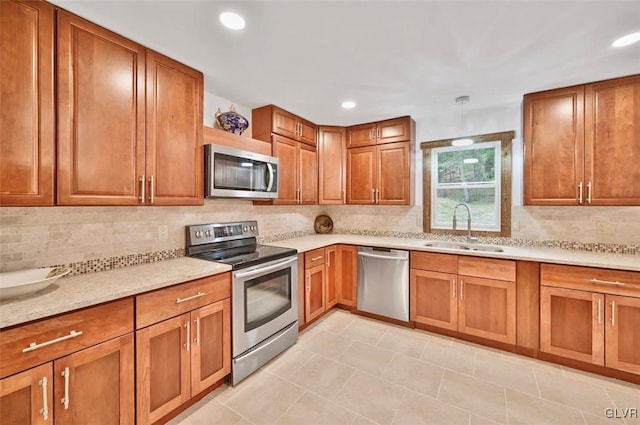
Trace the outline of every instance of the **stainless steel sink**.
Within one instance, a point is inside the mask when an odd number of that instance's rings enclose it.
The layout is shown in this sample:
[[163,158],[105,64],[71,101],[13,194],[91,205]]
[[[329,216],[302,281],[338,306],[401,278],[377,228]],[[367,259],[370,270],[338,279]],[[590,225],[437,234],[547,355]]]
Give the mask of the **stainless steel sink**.
[[504,252],[503,248],[494,246],[479,245],[465,244],[461,243],[449,242],[434,241],[432,242],[427,242],[424,246],[428,247],[449,249],[460,250],[472,251],[489,252]]

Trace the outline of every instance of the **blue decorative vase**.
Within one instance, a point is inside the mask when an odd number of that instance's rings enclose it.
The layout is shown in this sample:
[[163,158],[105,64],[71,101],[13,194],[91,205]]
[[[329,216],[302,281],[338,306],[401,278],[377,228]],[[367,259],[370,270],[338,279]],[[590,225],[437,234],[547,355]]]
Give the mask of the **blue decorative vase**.
[[234,105],[231,105],[228,112],[221,113],[221,111],[219,107],[215,114],[215,120],[216,128],[218,128],[235,134],[240,135],[247,129],[249,125],[249,121],[244,117],[235,111]]

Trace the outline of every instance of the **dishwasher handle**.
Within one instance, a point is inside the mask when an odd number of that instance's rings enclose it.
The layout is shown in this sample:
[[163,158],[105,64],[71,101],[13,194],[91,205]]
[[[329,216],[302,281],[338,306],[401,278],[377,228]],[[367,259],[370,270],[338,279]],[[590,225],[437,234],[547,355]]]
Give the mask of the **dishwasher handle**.
[[402,257],[392,256],[380,255],[372,254],[364,252],[358,252],[359,257],[360,256],[387,260],[408,261],[408,257]]

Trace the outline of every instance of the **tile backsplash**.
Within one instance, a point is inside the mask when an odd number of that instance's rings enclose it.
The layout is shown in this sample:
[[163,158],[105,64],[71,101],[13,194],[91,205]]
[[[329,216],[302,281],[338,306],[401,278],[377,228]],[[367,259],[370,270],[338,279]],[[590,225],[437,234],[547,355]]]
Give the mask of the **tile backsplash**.
[[[247,200],[206,200],[203,207],[0,207],[0,271],[6,271],[54,265],[71,265],[83,273],[164,259],[184,255],[186,225],[203,223],[245,220],[258,220],[261,239],[270,240],[312,234],[315,216],[328,213],[333,219],[335,228],[364,233],[375,231],[381,234],[400,233],[420,236],[422,232],[422,206],[255,206]],[[512,212],[512,239],[531,241],[546,241],[542,246],[557,246],[584,249],[605,244],[640,246],[640,207],[532,207],[514,206]]]

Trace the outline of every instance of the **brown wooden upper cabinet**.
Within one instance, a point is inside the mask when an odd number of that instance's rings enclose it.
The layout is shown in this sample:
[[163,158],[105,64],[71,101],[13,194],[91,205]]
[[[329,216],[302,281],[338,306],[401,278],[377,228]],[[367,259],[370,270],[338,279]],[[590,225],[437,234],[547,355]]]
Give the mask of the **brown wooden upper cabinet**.
[[58,187],[57,200],[59,205],[203,205],[203,190],[202,130],[203,78],[202,74],[105,29],[61,10],[58,14],[57,76],[58,80]]
[[414,122],[409,116],[397,118],[378,122],[356,125],[348,128],[347,147],[350,148],[369,146],[380,144],[411,141],[415,126]]
[[318,200],[317,169],[317,153],[314,147],[283,137],[273,134],[270,138],[272,141],[272,155],[279,159],[278,174],[278,186],[279,194],[278,198],[273,200],[273,204],[285,205],[298,204],[317,204]]
[[326,127],[320,126],[318,132],[318,204],[345,204],[346,167],[346,148],[345,143],[346,135],[346,131],[344,127]]
[[0,205],[54,205],[55,134],[53,57],[54,53],[54,6],[43,2],[1,1],[0,6],[0,80],[0,126],[2,133],[0,140]]
[[373,146],[347,149],[347,204],[409,205],[413,205],[413,176],[414,172],[413,145],[410,141]]
[[317,126],[310,122],[291,113],[273,105],[267,105],[252,110],[252,127],[253,137],[261,140],[273,133],[313,146],[317,146]]
[[524,181],[525,205],[640,205],[640,169],[637,165],[640,160],[640,74],[595,83],[524,95],[524,142],[525,148]]

